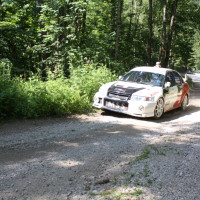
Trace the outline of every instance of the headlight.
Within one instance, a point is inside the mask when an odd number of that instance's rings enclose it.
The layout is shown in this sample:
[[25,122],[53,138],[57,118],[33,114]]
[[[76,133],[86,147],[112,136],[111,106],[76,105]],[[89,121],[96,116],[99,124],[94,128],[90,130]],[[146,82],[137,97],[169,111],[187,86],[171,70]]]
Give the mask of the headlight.
[[141,96],[137,96],[133,95],[132,97],[131,95],[131,100],[136,101],[149,101],[153,102],[154,101],[154,97],[149,97]]

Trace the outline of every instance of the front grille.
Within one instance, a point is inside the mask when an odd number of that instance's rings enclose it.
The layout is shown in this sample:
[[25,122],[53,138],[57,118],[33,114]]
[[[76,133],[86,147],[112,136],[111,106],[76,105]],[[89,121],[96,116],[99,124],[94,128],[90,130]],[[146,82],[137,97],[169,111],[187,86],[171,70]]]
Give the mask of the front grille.
[[118,94],[112,93],[108,93],[108,97],[115,98],[122,100],[128,100],[129,96],[124,94]]
[[127,111],[128,109],[128,102],[118,101],[117,100],[105,99],[104,104],[105,107],[110,108],[114,110],[123,111]]

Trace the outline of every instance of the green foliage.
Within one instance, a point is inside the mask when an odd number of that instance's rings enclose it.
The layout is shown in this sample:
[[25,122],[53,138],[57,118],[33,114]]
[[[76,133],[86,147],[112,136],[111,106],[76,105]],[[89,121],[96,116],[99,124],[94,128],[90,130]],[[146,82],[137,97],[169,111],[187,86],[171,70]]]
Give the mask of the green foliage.
[[133,163],[136,163],[149,158],[152,152],[153,153],[154,153],[158,155],[163,155],[164,157],[165,153],[165,152],[157,147],[158,146],[153,145],[149,145],[145,147],[142,152],[140,156],[139,154],[134,160]]
[[[18,76],[22,75],[27,77],[32,72],[34,73],[40,71],[43,78],[47,77],[49,72],[56,73],[54,77],[60,77],[60,75],[69,75],[69,69],[72,63],[73,52],[83,59],[93,60],[96,63],[102,63],[106,65],[111,69],[118,72],[124,72],[136,66],[147,64],[148,19],[149,5],[147,0],[136,1],[130,0],[120,0],[121,4],[116,0],[109,1],[89,0],[66,1],[62,0],[52,1],[53,0],[39,1],[32,0],[26,1],[0,0],[0,59],[9,59],[13,65],[12,74]],[[199,67],[199,27],[200,7],[196,0],[183,0],[178,2],[177,14],[170,61],[171,66],[175,68],[191,66]],[[153,5],[153,22],[152,51],[152,64],[159,60],[159,54],[162,38],[163,1],[154,0]],[[167,1],[167,16],[166,24],[168,30],[170,22],[170,18],[172,11],[172,1]],[[82,59],[77,59],[76,64]]]
[[76,91],[71,88],[67,80],[63,79],[55,79],[57,80],[52,80],[44,82],[37,80],[31,80],[22,84],[21,87],[22,90],[20,95],[21,101],[17,103],[16,111],[16,115],[28,117],[34,117],[47,116],[56,115],[71,114],[76,113],[83,112],[89,107],[89,103],[86,98],[80,95],[80,91]]
[[56,115],[66,115],[78,113],[83,113],[91,111],[92,107],[91,101],[92,101],[95,92],[97,91],[101,84],[105,83],[114,79],[115,77],[110,71],[103,66],[98,67],[93,64],[87,64],[81,68],[71,69],[71,76],[69,79],[63,78],[51,79],[47,81],[42,81],[37,77],[33,77],[26,81],[21,78],[5,78],[4,79],[5,75],[0,75],[0,118],[13,117],[22,117],[29,118],[49,116]]
[[194,52],[194,58],[195,56],[194,62],[195,60],[195,65],[191,66],[192,70],[196,70],[200,69],[200,32],[196,32],[195,36],[195,40],[193,48]]
[[70,79],[71,83],[75,90],[79,90],[81,91],[81,95],[84,95],[88,97],[90,101],[92,100],[95,93],[99,87],[103,84],[111,81],[115,79],[117,79],[117,77],[110,72],[112,71],[108,70],[105,66],[98,66],[95,64],[85,64],[84,66],[76,68],[71,67],[71,74]]
[[1,59],[0,62],[0,74],[1,78],[5,79],[6,78],[10,79],[8,78],[10,78],[12,65],[11,61],[8,59]]
[[7,115],[11,115],[15,108],[15,104],[18,99],[17,97],[18,89],[19,89],[18,86],[17,81],[4,78],[1,75],[0,77],[0,116],[2,117],[6,117]]

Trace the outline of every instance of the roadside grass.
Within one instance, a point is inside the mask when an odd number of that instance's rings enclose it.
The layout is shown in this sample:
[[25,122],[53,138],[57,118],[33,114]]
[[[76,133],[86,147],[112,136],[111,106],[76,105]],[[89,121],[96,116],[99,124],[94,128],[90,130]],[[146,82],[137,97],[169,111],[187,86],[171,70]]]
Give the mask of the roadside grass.
[[134,176],[135,178],[135,173],[124,173],[125,178],[124,182],[126,182],[123,184],[128,185],[131,181]]
[[142,172],[139,173],[145,177],[148,177],[150,175],[150,171],[148,165],[146,163]]
[[150,154],[155,153],[153,154],[161,155],[165,156],[166,154],[166,149],[161,149],[156,146],[153,144],[146,146],[143,150],[140,155],[136,156],[136,158],[131,162],[135,163],[149,158],[150,156]]
[[166,155],[168,151],[173,151],[174,153],[174,149],[171,147],[167,146],[161,147],[154,145],[156,144],[151,144],[144,147],[144,148],[141,153],[137,156],[129,163],[129,167],[131,170],[127,172],[128,171],[123,172],[122,176],[123,178],[122,185],[123,183],[124,187],[128,187],[131,185],[133,185],[135,187],[149,187],[153,184],[156,179],[156,178],[152,176],[151,166],[149,165],[150,159],[153,159],[155,155],[156,156],[166,156]]

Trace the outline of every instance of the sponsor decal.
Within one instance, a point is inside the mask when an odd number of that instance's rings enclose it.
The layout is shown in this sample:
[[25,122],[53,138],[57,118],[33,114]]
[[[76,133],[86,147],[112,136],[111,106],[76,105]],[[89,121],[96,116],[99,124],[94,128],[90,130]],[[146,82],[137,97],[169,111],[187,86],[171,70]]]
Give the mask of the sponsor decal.
[[160,92],[157,91],[151,94],[150,95],[151,97],[156,95]]

